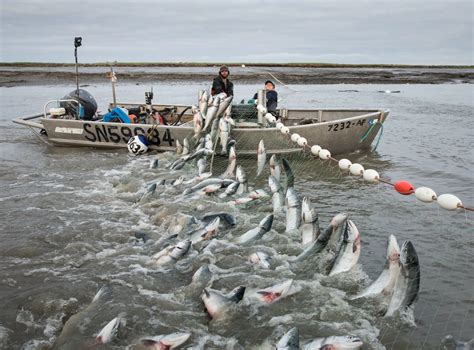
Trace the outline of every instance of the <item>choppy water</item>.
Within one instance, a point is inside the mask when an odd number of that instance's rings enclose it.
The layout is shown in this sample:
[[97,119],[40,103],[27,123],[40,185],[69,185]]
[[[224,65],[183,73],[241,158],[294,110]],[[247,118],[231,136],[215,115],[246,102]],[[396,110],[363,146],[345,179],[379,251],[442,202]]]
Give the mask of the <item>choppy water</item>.
[[[198,348],[270,348],[288,328],[298,326],[302,340],[334,334],[356,334],[364,340],[366,349],[397,349],[438,348],[446,333],[465,340],[474,335],[474,291],[473,262],[474,234],[472,213],[443,211],[435,204],[422,204],[412,197],[402,197],[385,185],[371,185],[347,176],[319,161],[301,157],[291,161],[296,175],[295,187],[317,206],[322,227],[338,212],[348,212],[362,234],[362,250],[359,265],[352,273],[327,277],[313,265],[291,268],[283,259],[300,251],[298,242],[284,233],[284,216],[277,216],[273,228],[257,245],[241,248],[226,241],[255,226],[272,209],[269,202],[237,208],[205,198],[182,200],[177,189],[168,187],[145,203],[136,203],[151,180],[195,175],[194,167],[170,174],[163,166],[174,157],[170,154],[158,155],[162,166],[153,171],[148,166],[153,155],[133,159],[124,151],[50,147],[40,142],[31,132],[10,122],[13,117],[38,112],[46,100],[62,96],[74,88],[63,86],[1,88],[0,173],[2,224],[0,230],[0,348],[33,348],[50,346],[58,336],[67,318],[80,311],[80,331],[71,331],[67,343],[73,350],[92,346],[96,333],[109,321],[123,312],[127,321],[120,338],[110,346],[120,348],[136,343],[140,337],[189,330],[192,335],[186,346]],[[473,85],[386,86],[368,85],[296,85],[297,92],[279,88],[283,104],[290,107],[383,107],[392,110],[377,152],[348,155],[349,159],[379,171],[383,177],[393,180],[410,180],[415,187],[428,186],[438,192],[455,194],[469,206],[474,206],[473,165]],[[377,277],[384,263],[386,238],[393,233],[400,242],[410,238],[417,249],[421,266],[421,289],[412,320],[409,316],[384,319],[376,302],[349,302],[344,297]],[[161,249],[157,241],[191,216],[199,218],[209,211],[228,211],[237,216],[238,224],[201,252],[194,251],[173,267],[157,268],[148,264],[150,256]],[[225,321],[208,321],[200,297],[202,289],[190,286],[191,276],[205,262],[215,272],[213,288],[227,290],[245,284],[250,291],[292,278],[295,282],[296,293],[267,307],[246,297]],[[195,102],[197,93],[204,85],[155,84],[155,101]],[[248,254],[260,249],[277,257],[271,270],[254,269],[247,261]],[[143,86],[119,85],[118,96],[124,102],[143,101]],[[86,308],[101,285],[111,285],[113,294],[107,303]],[[103,107],[109,101],[110,89],[104,84],[87,87]],[[247,159],[246,164],[252,187],[259,188],[266,186],[266,177],[254,182],[255,168]],[[258,87],[254,85],[236,86],[236,97],[249,98]],[[152,239],[145,244],[135,243],[130,238],[138,231],[147,232]],[[401,90],[400,94],[382,94],[377,90]],[[353,89],[360,92],[338,92]]]

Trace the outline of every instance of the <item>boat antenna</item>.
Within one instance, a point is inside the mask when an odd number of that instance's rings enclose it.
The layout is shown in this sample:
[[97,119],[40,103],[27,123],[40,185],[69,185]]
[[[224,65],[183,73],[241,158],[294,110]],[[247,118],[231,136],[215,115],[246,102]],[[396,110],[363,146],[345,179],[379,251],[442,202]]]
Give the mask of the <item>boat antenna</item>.
[[78,63],[77,52],[77,48],[81,46],[82,44],[82,37],[76,37],[74,38],[75,54],[75,61],[76,79],[76,95],[79,96],[79,88],[78,71]]

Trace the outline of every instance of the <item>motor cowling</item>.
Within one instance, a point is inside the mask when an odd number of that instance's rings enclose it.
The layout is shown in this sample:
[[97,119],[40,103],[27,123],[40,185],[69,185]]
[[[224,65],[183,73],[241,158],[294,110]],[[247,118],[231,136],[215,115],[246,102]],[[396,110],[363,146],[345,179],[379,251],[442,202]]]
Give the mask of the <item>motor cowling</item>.
[[79,103],[81,107],[78,106],[77,103],[71,102],[60,102],[60,106],[66,109],[66,111],[77,119],[92,120],[98,108],[97,103],[93,96],[87,91],[83,89],[74,90],[69,93],[62,98],[64,100],[75,100]]

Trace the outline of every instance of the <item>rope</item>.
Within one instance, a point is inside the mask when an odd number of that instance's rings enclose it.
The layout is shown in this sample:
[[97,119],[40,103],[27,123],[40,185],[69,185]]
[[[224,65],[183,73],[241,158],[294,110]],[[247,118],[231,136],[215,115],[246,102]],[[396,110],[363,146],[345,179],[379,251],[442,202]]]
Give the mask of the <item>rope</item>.
[[467,211],[474,211],[474,208],[466,207],[462,205],[459,205],[458,207],[463,209]]
[[375,151],[377,148],[381,139],[383,132],[384,128],[383,130],[383,123],[378,123],[380,126],[380,132],[377,140],[375,145],[373,149]]
[[365,133],[360,140],[360,143],[362,143],[369,135],[370,134],[377,123],[378,122],[374,122],[370,127]]
[[146,131],[146,135],[145,136],[148,142],[150,142],[151,141],[153,132],[157,129],[157,125],[159,124],[154,123],[153,126]]
[[270,76],[280,84],[290,90],[294,92],[302,92],[289,86],[276,77],[274,74],[264,69],[258,69],[255,67],[246,67],[246,69],[252,70],[260,74],[262,73],[270,75]]
[[278,82],[282,85],[295,92],[300,92],[300,91],[293,88],[292,88],[284,83],[280,80],[274,75],[270,72],[266,71],[263,71],[268,74],[272,77]]
[[[312,154],[311,151],[311,147],[308,145],[304,145],[303,147],[302,145],[302,150],[303,154],[310,153],[308,154],[314,158],[318,158],[318,157]],[[375,178],[376,182],[380,182],[391,186],[395,188],[395,184],[388,180],[380,177],[377,177],[379,178]],[[474,211],[474,207],[467,207],[463,205],[459,204],[458,203],[457,208],[463,209],[466,211]],[[383,131],[383,128],[382,123],[374,123],[371,128],[366,132],[366,136],[365,134],[362,139],[365,139],[374,125],[379,124],[381,125]],[[338,163],[339,163],[339,160],[329,155],[327,159],[333,162]],[[291,142],[291,136],[289,133],[284,135],[289,142]],[[407,194],[412,194],[416,192],[413,190]],[[437,198],[433,198],[433,201],[437,201]]]
[[383,132],[383,123],[381,123],[377,121],[375,121],[366,132],[362,137],[360,140],[360,143],[364,142],[366,139],[370,134],[375,127],[376,125],[380,125],[380,133],[378,138],[373,149],[375,151],[377,148],[381,139]]
[[[388,180],[384,179],[379,177],[378,179],[377,177],[377,181],[380,182],[387,184],[393,187],[395,187],[395,184],[394,184]],[[474,208],[468,207],[462,205],[458,205],[458,208],[461,208],[467,211],[474,211]],[[334,162],[340,163],[339,162],[339,160],[330,156],[328,159]],[[303,152],[307,152],[306,149],[306,147],[303,147]],[[415,193],[415,191],[413,191],[409,194],[411,194]],[[435,202],[437,199],[438,198],[434,198]]]

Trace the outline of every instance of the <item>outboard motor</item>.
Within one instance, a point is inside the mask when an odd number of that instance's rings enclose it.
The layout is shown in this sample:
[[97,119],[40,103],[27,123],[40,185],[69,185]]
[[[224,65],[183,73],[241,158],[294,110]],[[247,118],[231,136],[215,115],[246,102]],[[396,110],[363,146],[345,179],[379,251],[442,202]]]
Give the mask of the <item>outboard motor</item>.
[[61,99],[66,100],[76,100],[79,104],[72,102],[60,102],[60,106],[66,109],[67,113],[73,116],[78,119],[88,120],[92,120],[98,108],[97,103],[93,96],[87,91],[83,89],[77,89],[72,91]]

